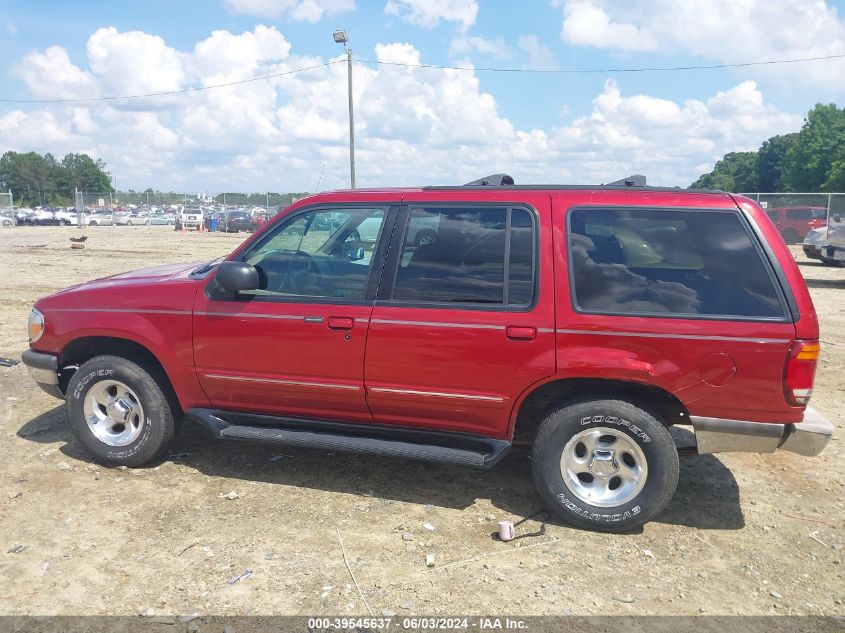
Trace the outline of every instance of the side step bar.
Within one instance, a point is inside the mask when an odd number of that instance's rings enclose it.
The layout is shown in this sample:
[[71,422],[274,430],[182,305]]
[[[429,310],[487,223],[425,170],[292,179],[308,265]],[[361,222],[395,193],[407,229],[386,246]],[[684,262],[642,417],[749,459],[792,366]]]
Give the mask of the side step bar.
[[344,423],[196,408],[187,411],[187,417],[205,427],[218,439],[275,443],[291,446],[359,453],[462,465],[486,469],[496,464],[510,449],[510,442],[470,434],[433,431],[354,423]]

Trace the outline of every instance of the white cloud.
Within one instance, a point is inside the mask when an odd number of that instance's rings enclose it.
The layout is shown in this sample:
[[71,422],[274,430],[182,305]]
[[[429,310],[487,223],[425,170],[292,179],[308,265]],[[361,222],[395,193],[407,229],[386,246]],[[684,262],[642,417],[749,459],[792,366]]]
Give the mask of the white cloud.
[[400,16],[407,21],[420,26],[429,27],[437,26],[441,21],[457,23],[464,32],[475,23],[479,7],[476,0],[388,0],[385,9],[386,13]]
[[591,181],[608,181],[633,173],[645,173],[656,183],[686,185],[696,177],[702,165],[711,165],[729,151],[755,150],[770,135],[800,129],[802,116],[782,112],[765,102],[754,81],[745,81],[704,101],[690,100],[680,103],[645,95],[624,96],[615,80],[607,80],[603,92],[594,99],[591,113],[555,130],[553,140],[557,147],[570,153],[568,162],[582,165],[580,175]]
[[[563,7],[564,16],[561,37],[570,44],[626,51],[657,51],[669,54],[685,52],[723,63],[775,60],[845,54],[845,24],[835,8],[825,0],[640,0],[636,5],[605,0],[555,0],[555,4]],[[786,83],[797,79],[836,90],[845,89],[845,62],[840,60],[754,68],[755,75]]]
[[[655,184],[686,185],[727,151],[753,149],[771,135],[799,129],[803,117],[785,113],[766,102],[755,82],[746,81],[706,99],[677,102],[642,94],[626,95],[618,83],[609,80],[593,101],[590,113],[570,120],[563,103],[549,102],[546,107],[562,113],[560,126],[523,130],[502,113],[493,95],[482,90],[477,73],[456,70],[356,65],[354,71],[357,172],[362,185],[381,186],[464,182],[488,173],[508,171],[520,182],[606,182],[634,172],[646,173]],[[16,110],[0,115],[0,136],[9,150],[62,153],[83,151],[104,159],[127,187],[219,191],[308,190],[326,163],[323,188],[339,188],[347,185],[347,136],[346,65],[336,64],[326,68],[228,87],[159,99]],[[54,96],[58,93],[115,95],[120,91],[146,91],[222,83],[319,64],[324,59],[297,56],[287,39],[274,27],[259,26],[240,34],[217,30],[185,52],[150,34],[100,29],[89,38],[87,67],[73,65],[59,46],[27,55],[16,68],[34,96]],[[424,60],[411,43],[377,43],[374,53],[377,60],[417,64]],[[529,36],[520,39],[521,51],[542,52],[542,43]]]
[[326,15],[330,16],[355,9],[354,0],[225,0],[225,4],[232,12],[264,18],[278,19],[283,16],[287,16],[296,21],[317,22]]
[[520,35],[518,39],[518,47],[528,55],[528,68],[536,70],[554,70],[558,68],[558,64],[554,54],[550,48],[540,42],[539,38],[535,34],[529,35]]
[[503,60],[509,60],[514,58],[514,52],[512,48],[508,46],[503,37],[499,36],[492,38],[477,36],[460,35],[451,40],[449,51],[452,56],[465,55],[475,53],[479,53]]
[[599,47],[618,48],[624,50],[652,50],[656,48],[656,42],[653,37],[648,31],[631,24],[612,21],[606,12],[591,0],[579,0],[566,3],[564,10],[564,18],[562,34],[563,39],[569,43]]
[[21,62],[12,68],[12,73],[23,80],[32,94],[37,98],[53,98],[57,93],[66,98],[87,98],[97,96],[94,79],[91,73],[82,70],[71,62],[65,49],[58,46],[51,46],[43,53],[34,51],[25,56]]

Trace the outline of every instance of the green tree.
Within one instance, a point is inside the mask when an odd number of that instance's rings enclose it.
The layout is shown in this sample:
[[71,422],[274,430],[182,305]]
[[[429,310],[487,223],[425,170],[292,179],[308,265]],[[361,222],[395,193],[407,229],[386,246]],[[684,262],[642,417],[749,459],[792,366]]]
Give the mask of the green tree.
[[41,155],[34,152],[20,153],[10,151],[0,156],[0,190],[11,190],[15,200],[27,205],[72,204],[74,187],[85,191],[106,192],[111,190],[108,175],[104,172],[105,164],[84,154],[69,154],[59,161],[51,154]]
[[822,187],[825,191],[841,192],[845,191],[845,159],[841,159],[836,161],[832,164],[827,176],[827,178]]
[[750,192],[758,190],[758,152],[732,152],[725,155],[723,159],[716,163],[713,171],[703,175],[690,185],[690,189],[714,189],[732,192]]
[[783,184],[791,191],[819,191],[826,187],[834,163],[845,158],[845,109],[840,109],[834,104],[818,104],[808,113],[796,142],[787,150],[784,162]]
[[799,133],[792,133],[772,137],[763,143],[758,152],[757,172],[759,192],[770,192],[789,191],[783,181],[784,163],[787,151],[798,142]]
[[106,164],[100,160],[94,160],[86,154],[68,154],[61,161],[59,173],[59,178],[62,188],[69,191],[76,190],[103,193],[112,191],[110,179],[105,170]]

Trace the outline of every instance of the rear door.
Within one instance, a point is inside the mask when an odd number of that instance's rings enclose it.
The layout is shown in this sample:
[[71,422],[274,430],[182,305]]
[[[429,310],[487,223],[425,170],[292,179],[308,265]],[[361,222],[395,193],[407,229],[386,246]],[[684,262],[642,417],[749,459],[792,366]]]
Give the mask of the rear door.
[[[233,295],[222,291],[212,279],[194,303],[194,353],[198,376],[205,391],[215,408],[346,421],[371,421],[363,386],[363,358],[371,310],[383,262],[384,242],[378,242],[380,235],[387,234],[397,212],[388,205],[373,204],[368,206],[336,205],[299,210],[284,218],[236,258],[256,265],[263,281],[261,290]],[[363,242],[356,229],[365,223],[374,239]]]
[[572,192],[560,192],[555,198],[556,251],[558,276],[557,337],[559,373],[565,377],[611,378],[658,386],[677,396],[695,416],[770,422],[780,420],[786,407],[783,389],[784,364],[796,332],[784,294],[751,224],[728,195],[651,193],[641,199],[627,192],[601,191],[587,199]]
[[513,405],[526,387],[554,373],[554,310],[551,256],[550,206],[548,196],[529,193],[516,202],[504,195],[490,193],[493,200],[482,204],[469,200],[443,204],[435,195],[418,194],[404,206],[392,240],[385,273],[374,309],[368,337],[365,370],[368,402],[375,422],[484,434],[495,437],[507,437]]

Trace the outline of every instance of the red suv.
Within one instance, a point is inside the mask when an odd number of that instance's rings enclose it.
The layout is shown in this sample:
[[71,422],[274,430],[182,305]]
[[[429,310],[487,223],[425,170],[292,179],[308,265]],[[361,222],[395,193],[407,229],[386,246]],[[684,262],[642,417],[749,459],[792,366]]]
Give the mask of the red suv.
[[827,226],[827,207],[801,206],[790,206],[788,207],[768,208],[766,212],[788,244],[793,244],[801,242],[810,230]]
[[[612,532],[629,530],[655,517],[671,500],[679,476],[678,450],[667,428],[691,424],[699,453],[786,450],[809,456],[819,454],[831,437],[833,425],[808,406],[819,352],[818,325],[812,302],[795,262],[766,214],[751,200],[726,194],[630,186],[514,186],[505,178],[488,178],[485,185],[342,191],[314,195],[288,207],[222,262],[158,267],[122,274],[73,287],[37,301],[29,320],[30,349],[22,355],[36,382],[65,401],[71,430],[99,464],[137,466],[160,457],[168,447],[184,415],[223,440],[245,440],[418,459],[490,468],[516,443],[531,444],[534,481],[548,507],[573,525]],[[414,239],[424,226],[428,240]]]

